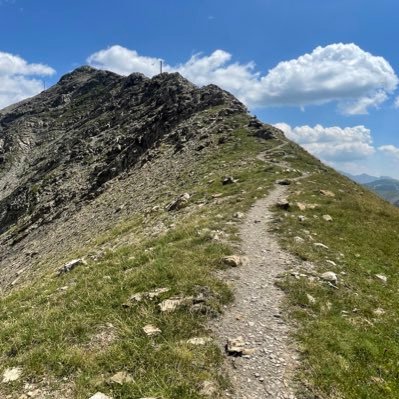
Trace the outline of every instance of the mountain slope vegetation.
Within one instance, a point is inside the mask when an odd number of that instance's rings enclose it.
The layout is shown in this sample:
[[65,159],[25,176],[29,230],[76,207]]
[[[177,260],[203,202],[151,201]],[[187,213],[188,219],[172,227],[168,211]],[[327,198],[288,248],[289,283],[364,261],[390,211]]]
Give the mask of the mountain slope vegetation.
[[[136,73],[126,78],[114,74],[83,67],[61,79],[57,85],[38,96],[1,112],[0,122],[3,145],[0,204],[2,233],[0,240],[2,298],[0,304],[0,346],[2,373],[13,369],[20,377],[0,384],[0,396],[9,397],[87,398],[99,391],[113,398],[198,398],[221,395],[231,383],[224,372],[222,352],[213,340],[194,346],[190,338],[212,338],[207,323],[234,300],[230,286],[219,277],[218,271],[226,267],[220,259],[239,251],[237,212],[246,212],[256,200],[268,194],[277,180],[289,179],[289,209],[276,208],[273,228],[285,248],[310,264],[308,268],[287,271],[277,282],[287,294],[286,308],[303,364],[297,372],[301,398],[398,398],[397,369],[399,358],[397,295],[397,249],[399,210],[327,167],[285,138],[280,131],[253,118],[235,98],[215,86],[198,88],[176,74],[162,74],[150,79]],[[326,270],[336,274],[336,281],[326,282],[320,277]],[[73,259],[84,259],[69,269],[65,265]],[[171,301],[177,306],[173,311],[164,311]],[[160,330],[149,334],[148,325]]]

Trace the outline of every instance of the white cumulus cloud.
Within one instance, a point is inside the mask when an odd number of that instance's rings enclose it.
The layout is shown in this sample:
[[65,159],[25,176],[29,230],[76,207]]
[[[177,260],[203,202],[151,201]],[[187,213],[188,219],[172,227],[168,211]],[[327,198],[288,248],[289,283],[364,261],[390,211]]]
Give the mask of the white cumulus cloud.
[[119,45],[115,45],[107,49],[101,50],[88,57],[87,62],[94,67],[101,69],[107,69],[122,75],[128,75],[133,72],[140,72],[148,76],[152,76],[159,73],[159,63],[160,59],[149,57],[141,56],[134,50],[130,50]]
[[[389,63],[382,57],[376,56],[363,50],[355,44],[336,43],[323,47],[318,47],[310,53],[291,60],[280,62],[265,75],[256,70],[254,62],[243,63],[233,62],[231,54],[223,50],[217,50],[209,55],[196,54],[185,62],[177,65],[164,64],[164,71],[177,71],[198,85],[214,83],[231,92],[248,105],[255,107],[280,106],[304,106],[336,102],[342,112],[349,114],[363,114],[373,107],[377,107],[383,103],[396,88],[398,84],[398,78]],[[135,51],[116,45],[96,52],[87,58],[88,63],[98,68],[110,70],[125,75],[134,72],[141,72],[149,76],[159,73],[159,58],[140,55]]]
[[292,127],[285,123],[279,123],[274,125],[283,131],[287,137],[301,145],[308,151],[322,160],[330,163],[343,162],[349,162],[366,158],[376,152],[372,144],[372,139],[370,130],[361,125],[352,127],[347,127],[343,128],[335,126],[331,127],[325,127],[319,124],[313,127],[305,125],[305,126]]
[[378,147],[378,150],[389,154],[394,156],[399,159],[399,148],[393,145],[385,145]]
[[0,109],[8,105],[37,94],[42,90],[43,84],[37,77],[49,76],[55,73],[54,69],[44,64],[31,64],[19,56],[4,52],[0,52]]

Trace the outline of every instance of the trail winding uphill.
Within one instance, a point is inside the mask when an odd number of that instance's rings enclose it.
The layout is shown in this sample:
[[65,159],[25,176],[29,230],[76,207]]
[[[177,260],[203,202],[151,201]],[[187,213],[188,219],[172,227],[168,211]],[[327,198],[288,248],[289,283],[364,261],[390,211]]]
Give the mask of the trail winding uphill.
[[277,276],[299,262],[296,258],[280,248],[276,238],[270,230],[273,217],[271,207],[286,194],[286,187],[278,185],[266,197],[257,201],[246,215],[240,231],[242,243],[241,249],[247,260],[243,266],[229,269],[224,277],[232,281],[235,298],[234,303],[214,325],[215,333],[219,338],[220,345],[224,346],[228,339],[242,337],[242,343],[245,349],[243,356],[228,356],[227,363],[228,373],[231,379],[234,391],[226,394],[236,399],[253,399],[258,398],[291,399],[295,397],[291,382],[291,374],[298,360],[298,354],[289,336],[289,327],[284,320],[282,309],[284,294],[275,284]]

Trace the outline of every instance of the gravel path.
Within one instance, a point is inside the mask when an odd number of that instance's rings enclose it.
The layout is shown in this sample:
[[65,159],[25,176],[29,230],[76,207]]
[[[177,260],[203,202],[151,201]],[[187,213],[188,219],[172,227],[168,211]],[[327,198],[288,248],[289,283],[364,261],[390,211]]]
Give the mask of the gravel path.
[[276,186],[267,197],[257,201],[247,214],[240,231],[242,243],[241,250],[248,260],[244,266],[227,270],[224,275],[224,279],[233,281],[235,299],[234,303],[212,327],[222,347],[226,344],[228,338],[244,337],[245,348],[256,349],[253,354],[238,357],[226,356],[226,367],[234,388],[234,392],[226,392],[226,396],[238,399],[272,398],[277,399],[295,399],[290,382],[290,375],[297,362],[298,356],[289,338],[289,328],[283,319],[281,305],[285,294],[275,286],[276,276],[298,262],[294,257],[279,247],[276,237],[269,231],[273,217],[271,207],[286,194],[286,186]]

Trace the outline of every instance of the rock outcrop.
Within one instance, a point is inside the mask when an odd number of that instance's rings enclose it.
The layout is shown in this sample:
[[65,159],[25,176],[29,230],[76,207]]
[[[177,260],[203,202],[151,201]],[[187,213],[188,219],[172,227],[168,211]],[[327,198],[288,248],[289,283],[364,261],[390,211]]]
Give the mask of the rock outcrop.
[[[172,200],[181,193],[170,191],[170,183],[177,184],[182,173],[194,167],[195,159],[227,142],[235,126],[228,122],[241,115],[247,121],[248,129],[254,136],[273,137],[278,133],[276,129],[250,117],[244,105],[230,94],[214,85],[197,87],[177,73],[162,73],[150,79],[136,72],[126,77],[84,66],[62,77],[56,85],[34,97],[0,110],[0,285],[10,285],[18,271],[42,262],[61,262],[69,259],[54,259],[53,255],[65,253],[93,235],[113,226],[117,220],[133,213],[145,212],[150,205],[155,209],[163,209],[167,204],[151,203],[161,194]],[[176,209],[183,207],[188,200],[183,197]]]

